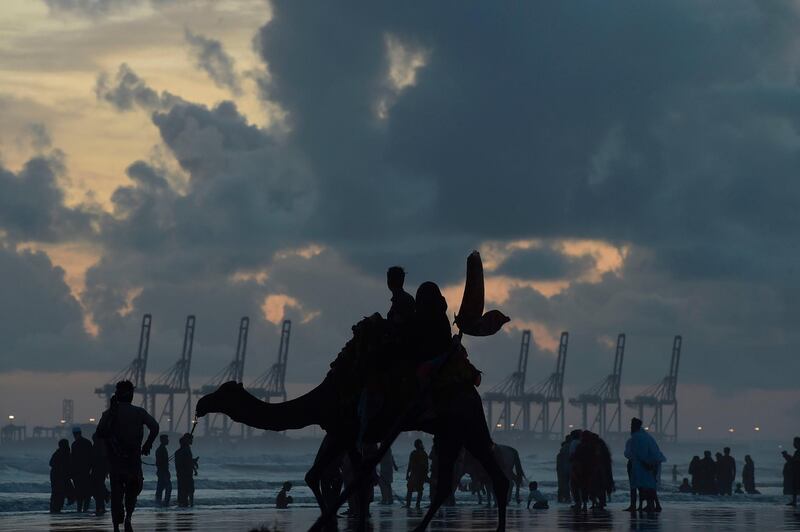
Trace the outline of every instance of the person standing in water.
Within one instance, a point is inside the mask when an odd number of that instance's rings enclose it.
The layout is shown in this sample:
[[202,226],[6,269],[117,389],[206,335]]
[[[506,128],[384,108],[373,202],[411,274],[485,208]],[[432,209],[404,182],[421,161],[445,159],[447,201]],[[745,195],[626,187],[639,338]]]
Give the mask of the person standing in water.
[[105,506],[109,494],[106,485],[105,480],[108,475],[109,467],[105,448],[95,433],[92,436],[93,443],[92,447],[90,480],[91,492],[92,497],[94,497],[96,510],[95,515],[99,516],[104,515],[106,511]]
[[[135,387],[129,380],[117,382],[115,395],[111,398],[110,408],[103,413],[96,431],[97,437],[105,441],[109,460],[112,518],[114,532],[119,532],[122,524],[126,532],[132,532],[132,517],[138,497],[143,487],[143,480],[141,456],[149,455],[153,443],[159,431],[159,426],[155,419],[143,408],[132,405]],[[142,444],[145,425],[149,431],[146,441]]]
[[60,513],[64,505],[64,501],[67,496],[69,490],[70,476],[70,447],[67,439],[61,439],[58,443],[58,447],[51,457],[49,464],[51,468],[50,473],[51,492],[50,503],[50,513]]
[[169,463],[170,459],[167,446],[169,443],[168,435],[162,434],[160,437],[160,444],[155,453],[156,465],[157,483],[155,497],[157,506],[168,507],[170,502],[172,488],[171,477],[169,469]]
[[71,475],[74,483],[77,508],[76,512],[88,512],[92,493],[92,488],[90,480],[92,449],[92,445],[90,441],[82,436],[81,427],[76,425],[72,428],[72,432],[74,440],[71,447],[70,460]]
[[179,507],[193,506],[194,488],[194,477],[197,473],[197,463],[191,452],[191,445],[193,442],[193,438],[191,434],[185,433],[179,441],[180,447],[175,454],[175,465],[178,488],[177,498]]
[[745,492],[749,494],[760,494],[760,492],[756,489],[755,484],[754,463],[750,455],[745,455],[745,463],[742,472],[742,482]]

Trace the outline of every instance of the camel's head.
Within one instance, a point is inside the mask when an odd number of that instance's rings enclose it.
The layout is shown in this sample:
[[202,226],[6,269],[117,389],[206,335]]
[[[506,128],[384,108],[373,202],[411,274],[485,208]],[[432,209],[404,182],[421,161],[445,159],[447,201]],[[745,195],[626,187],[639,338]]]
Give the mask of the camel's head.
[[210,413],[224,413],[227,407],[231,402],[240,397],[244,392],[243,384],[233,381],[229,381],[219,386],[217,390],[200,398],[196,405],[196,413],[197,417],[202,417]]

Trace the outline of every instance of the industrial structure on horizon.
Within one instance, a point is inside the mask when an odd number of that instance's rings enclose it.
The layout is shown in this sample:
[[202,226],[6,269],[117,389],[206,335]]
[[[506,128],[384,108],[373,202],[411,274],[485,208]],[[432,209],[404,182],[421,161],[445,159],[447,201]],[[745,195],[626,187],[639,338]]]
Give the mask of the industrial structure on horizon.
[[[508,433],[516,431],[541,439],[563,439],[565,435],[563,389],[569,333],[562,331],[558,348],[555,371],[543,381],[525,390],[529,352],[532,337],[530,330],[523,330],[516,370],[510,376],[493,387],[482,396],[485,407],[488,425],[494,433]],[[626,340],[626,334],[620,333],[617,338],[612,371],[607,377],[576,397],[569,400],[569,404],[581,410],[581,428],[596,432],[603,438],[624,435],[621,389],[621,382]],[[682,336],[674,336],[669,374],[653,387],[623,402],[628,406],[636,410],[646,429],[656,436],[669,441],[677,441],[678,421],[677,383],[682,341]],[[495,405],[500,405],[499,414],[495,419],[494,412]],[[536,408],[539,412],[535,418],[530,415]]]
[[[532,385],[528,384],[528,365],[533,337],[530,330],[523,330],[515,371],[482,395],[489,427],[495,433],[520,434],[543,440],[562,439],[566,435],[565,408],[567,402],[580,410],[580,428],[594,431],[604,438],[624,435],[622,403],[631,408],[644,422],[644,428],[663,440],[676,441],[678,436],[678,416],[677,383],[683,337],[674,336],[668,374],[654,386],[624,401],[621,397],[622,372],[626,345],[626,334],[620,333],[617,337],[612,370],[608,376],[581,394],[566,401],[563,392],[570,333],[565,331],[560,334],[554,371],[545,379]],[[182,347],[177,363],[149,385],[146,380],[152,322],[152,314],[143,314],[136,356],[131,363],[106,384],[95,389],[95,393],[104,398],[107,406],[119,380],[129,380],[134,383],[137,403],[148,409],[166,431],[191,430],[193,421],[192,394],[203,395],[212,392],[221,384],[228,381],[244,382],[244,376],[250,320],[247,316],[240,318],[236,347],[232,361],[203,386],[192,389],[189,382],[195,333],[195,315],[186,316]],[[283,319],[276,362],[245,389],[263,401],[287,401],[286,378],[292,321]],[[253,435],[250,428],[235,423],[225,416],[211,414],[204,419],[203,436],[229,440]],[[36,439],[49,439],[63,437],[74,422],[74,402],[66,398],[62,405],[62,415],[59,423],[51,427],[34,426],[32,437]],[[9,416],[10,423],[1,430],[0,440],[7,442],[27,439],[27,429]]]

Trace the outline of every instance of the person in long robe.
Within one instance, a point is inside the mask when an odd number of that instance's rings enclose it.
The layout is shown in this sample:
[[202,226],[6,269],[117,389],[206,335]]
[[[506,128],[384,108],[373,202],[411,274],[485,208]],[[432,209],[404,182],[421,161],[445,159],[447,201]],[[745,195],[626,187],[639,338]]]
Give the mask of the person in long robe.
[[699,462],[701,478],[701,485],[699,491],[702,494],[716,494],[716,465],[709,450],[704,451],[704,457]]
[[745,455],[745,463],[742,472],[742,482],[746,493],[751,494],[761,494],[755,487],[755,470],[754,463],[750,455]]
[[639,491],[639,495],[646,503],[645,511],[652,512],[657,510],[656,499],[656,492],[658,485],[657,477],[660,464],[666,461],[655,440],[648,432],[642,429],[642,421],[634,417],[631,422],[631,436],[628,443],[626,443],[625,457],[631,460],[631,486]]
[[60,513],[63,509],[65,498],[67,497],[70,487],[70,448],[68,440],[62,438],[58,443],[58,447],[51,457],[49,464],[51,468],[50,473],[51,490],[50,505],[50,513]]

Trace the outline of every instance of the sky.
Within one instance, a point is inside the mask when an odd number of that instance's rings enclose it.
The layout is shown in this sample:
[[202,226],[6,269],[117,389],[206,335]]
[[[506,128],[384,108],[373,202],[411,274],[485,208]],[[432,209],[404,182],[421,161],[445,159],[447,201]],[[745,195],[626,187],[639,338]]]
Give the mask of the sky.
[[94,415],[103,403],[90,392],[134,359],[142,314],[154,315],[148,379],[154,379],[178,358],[186,314],[198,316],[191,381],[201,385],[232,359],[240,316],[252,318],[246,381],[254,379],[275,361],[281,320],[294,322],[287,379],[298,393],[321,379],[359,317],[389,308],[384,270],[395,263],[406,267],[409,292],[428,279],[442,285],[452,315],[460,302],[466,256],[480,249],[486,270],[487,303],[513,318],[498,336],[467,340],[471,360],[484,372],[484,390],[514,370],[522,330],[533,330],[528,382],[545,379],[553,369],[559,333],[571,332],[565,387],[575,395],[610,373],[616,334],[628,335],[622,393],[628,397],[661,380],[667,372],[673,335],[684,337],[678,389],[683,433],[703,425],[723,436],[730,427],[786,439],[800,423],[799,295],[800,164],[800,3],[792,1],[664,2],[368,2],[120,0],[5,0],[0,7],[0,376],[0,410],[32,425],[55,423],[63,397],[75,398],[78,416]]

